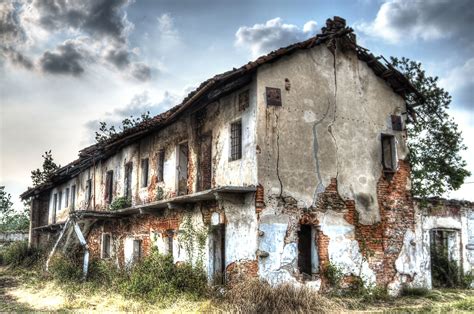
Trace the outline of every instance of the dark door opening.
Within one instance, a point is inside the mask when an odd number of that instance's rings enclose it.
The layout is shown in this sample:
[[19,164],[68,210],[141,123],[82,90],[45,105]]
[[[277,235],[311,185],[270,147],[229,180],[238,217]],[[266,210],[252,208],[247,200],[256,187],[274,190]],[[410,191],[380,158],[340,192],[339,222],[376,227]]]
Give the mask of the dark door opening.
[[212,280],[214,284],[225,284],[225,224],[220,224],[212,227],[210,239],[210,255],[211,259],[210,261],[211,265],[210,266],[211,270]]
[[302,224],[298,233],[298,266],[300,273],[309,276],[313,275],[312,274],[312,229],[310,225],[306,225]]
[[199,151],[200,149],[199,160],[198,185],[198,190],[201,191],[206,190],[211,188],[212,172],[212,138],[211,134],[207,134],[200,137],[200,144]]
[[433,287],[441,287],[454,288],[460,284],[460,268],[458,263],[455,259],[454,251],[458,249],[457,238],[457,233],[455,230],[439,229],[434,229],[430,231],[430,251],[431,269],[432,283]]

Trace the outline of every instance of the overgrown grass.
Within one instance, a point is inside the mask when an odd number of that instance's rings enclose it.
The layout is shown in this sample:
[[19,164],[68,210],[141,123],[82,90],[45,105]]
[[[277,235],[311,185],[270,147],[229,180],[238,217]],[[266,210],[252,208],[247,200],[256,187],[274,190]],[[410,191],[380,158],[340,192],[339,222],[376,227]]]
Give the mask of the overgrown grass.
[[27,241],[22,241],[18,242],[14,242],[0,249],[0,265],[8,265],[14,267],[22,266],[25,267],[30,267],[39,261],[43,256],[43,251],[39,249],[33,248],[29,248]]

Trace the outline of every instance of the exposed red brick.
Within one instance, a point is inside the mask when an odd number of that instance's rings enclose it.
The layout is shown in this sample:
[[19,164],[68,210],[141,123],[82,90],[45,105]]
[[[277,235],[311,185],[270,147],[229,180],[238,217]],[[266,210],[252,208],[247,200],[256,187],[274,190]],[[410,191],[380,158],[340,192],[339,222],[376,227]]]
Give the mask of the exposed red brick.
[[234,262],[230,264],[226,267],[227,281],[231,285],[242,280],[249,278],[256,278],[258,275],[258,260],[246,260],[244,261]]

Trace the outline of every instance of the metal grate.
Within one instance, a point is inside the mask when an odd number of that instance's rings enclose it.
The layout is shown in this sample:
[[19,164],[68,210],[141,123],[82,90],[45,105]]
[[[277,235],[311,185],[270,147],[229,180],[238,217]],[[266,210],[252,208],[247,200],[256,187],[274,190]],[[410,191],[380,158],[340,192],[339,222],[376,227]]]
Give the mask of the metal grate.
[[242,125],[241,121],[231,123],[231,160],[237,160],[241,158],[242,156]]

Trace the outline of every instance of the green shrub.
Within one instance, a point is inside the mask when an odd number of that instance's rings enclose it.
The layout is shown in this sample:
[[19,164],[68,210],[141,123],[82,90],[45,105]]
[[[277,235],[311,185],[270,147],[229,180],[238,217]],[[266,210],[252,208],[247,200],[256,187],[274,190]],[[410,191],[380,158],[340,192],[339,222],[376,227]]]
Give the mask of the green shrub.
[[110,209],[115,211],[120,209],[127,208],[131,206],[131,199],[126,197],[119,197],[112,201],[112,202],[110,205]]
[[341,268],[338,266],[331,263],[329,263],[324,269],[323,273],[324,275],[331,287],[338,289],[340,288],[340,284],[342,279],[344,275]]
[[71,282],[80,281],[83,276],[83,271],[82,273],[83,265],[77,260],[72,258],[72,257],[57,253],[51,259],[49,265],[49,271],[52,277],[60,282]]
[[178,293],[184,293],[197,297],[201,296],[206,292],[207,284],[206,275],[202,269],[195,267],[188,263],[183,263],[179,265],[174,265],[172,256],[159,254],[157,250],[153,249],[149,256],[144,258],[133,266],[128,275],[121,283],[121,289],[127,295],[155,299],[162,299],[168,297],[174,297]]
[[0,259],[1,263],[4,265],[29,267],[36,263],[42,256],[42,251],[38,249],[34,248],[29,248],[27,241],[22,241],[20,242],[15,242],[3,248],[2,251]]

